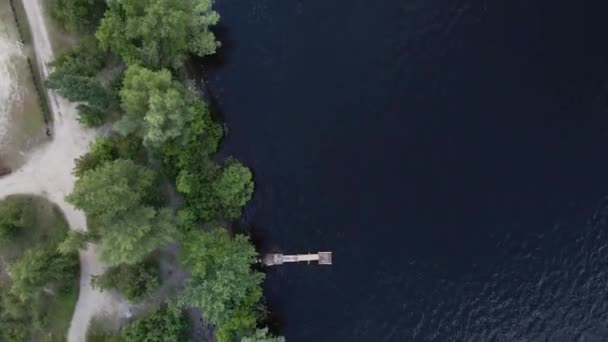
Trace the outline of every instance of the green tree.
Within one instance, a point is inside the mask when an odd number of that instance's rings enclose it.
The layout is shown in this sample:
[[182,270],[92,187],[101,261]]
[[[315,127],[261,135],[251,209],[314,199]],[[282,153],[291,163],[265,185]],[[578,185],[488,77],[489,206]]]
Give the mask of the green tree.
[[277,337],[270,335],[269,336],[268,328],[265,328],[261,329],[257,329],[255,333],[251,336],[241,338],[241,342],[285,342],[285,338],[281,336],[282,337]]
[[106,230],[102,238],[103,248],[100,255],[103,260],[111,264],[128,263],[134,263],[141,260],[149,253],[177,239],[177,234],[175,218],[171,210],[167,209],[156,210],[150,207],[140,207],[131,211],[127,217],[115,221],[111,224],[105,227]]
[[139,300],[156,289],[159,285],[160,281],[159,274],[159,268],[157,262],[151,260],[147,260],[133,265],[126,264],[122,264],[108,268],[102,275],[97,276],[93,276],[92,281],[93,286],[101,290],[115,289],[124,295],[129,301],[134,302]]
[[55,90],[64,97],[73,102],[79,102],[79,119],[85,126],[96,126],[102,124],[108,114],[117,110],[118,100],[115,94],[111,89],[107,89],[95,76],[105,67],[108,55],[100,49],[94,37],[85,37],[69,51],[60,56],[50,65],[54,68],[46,81],[46,87]]
[[53,73],[49,77],[45,85],[51,89],[55,89],[60,95],[73,102],[85,102],[89,104],[89,107],[104,108],[108,107],[111,101],[106,90],[101,82],[92,77],[80,76],[81,75]]
[[9,267],[9,272],[12,282],[10,292],[23,302],[28,301],[41,292],[44,288],[61,283],[66,283],[73,279],[78,272],[78,259],[75,253],[64,255],[52,250],[46,249],[30,249],[25,251],[23,255]]
[[187,125],[195,119],[198,110],[202,110],[196,99],[181,84],[172,80],[172,76],[168,70],[153,71],[134,64],[128,68],[125,74],[124,86],[120,93],[125,114],[121,120],[116,123],[116,129],[124,135],[134,133],[143,137],[144,144],[150,147],[158,148],[167,141],[181,136],[184,132]]
[[125,342],[139,342],[144,341],[165,342],[186,341],[187,321],[180,309],[170,307],[163,305],[162,307],[147,316],[140,318],[124,328],[121,340]]
[[125,0],[110,2],[110,8],[102,20],[96,35],[103,47],[111,50],[122,57],[127,64],[133,64],[143,62],[146,66],[154,68],[169,67],[180,67],[188,54],[202,56],[214,53],[218,45],[209,27],[216,24],[220,16],[212,10],[212,0]]
[[117,159],[103,164],[96,168],[86,172],[76,181],[74,191],[66,197],[70,203],[83,210],[89,215],[109,222],[116,218],[127,215],[133,208],[139,208],[151,192],[156,176],[154,172],[129,160]]
[[234,219],[238,218],[241,214],[242,207],[248,202],[252,195],[254,190],[254,184],[252,178],[252,174],[249,169],[233,158],[229,158],[216,181],[213,184],[213,189],[216,195],[222,211],[225,218]]
[[90,233],[74,231],[73,230],[68,232],[66,239],[58,245],[57,250],[60,254],[65,255],[73,254],[86,247],[87,241],[88,243],[91,239]]
[[29,333],[30,327],[28,320],[28,309],[25,303],[8,291],[4,291],[4,288],[0,293],[0,341],[26,341]]
[[184,265],[190,269],[192,277],[178,302],[184,306],[192,306],[201,309],[205,317],[211,322],[219,326],[229,324],[224,334],[234,336],[239,333],[252,331],[255,326],[257,317],[262,309],[260,301],[262,295],[260,285],[264,277],[262,273],[252,270],[251,265],[256,261],[257,253],[246,237],[240,234],[233,238],[225,229],[215,229],[208,232],[193,231],[184,239],[181,260]]
[[18,202],[5,200],[0,202],[0,242],[9,241],[20,235],[26,227],[23,215],[24,206],[23,206]]
[[102,245],[101,258],[105,261],[112,264],[127,263],[135,263],[157,248],[168,243],[176,238],[176,232],[174,216],[171,210],[165,209],[158,210],[145,204],[153,197],[153,185],[155,185],[155,174],[150,170],[136,164],[130,160],[117,159],[105,163],[94,169],[87,171],[77,181],[73,192],[67,197],[68,201],[86,212],[99,227],[99,231],[95,232],[99,235]]
[[134,136],[129,136],[114,135],[107,137],[99,137],[91,144],[89,152],[75,160],[74,174],[80,178],[86,171],[91,170],[107,162],[119,159],[126,159],[145,162],[145,152],[141,143],[141,140]]
[[70,31],[89,32],[93,30],[103,15],[107,8],[105,0],[51,0],[50,3],[51,14],[53,18],[63,25],[63,27]]
[[109,56],[106,52],[101,49],[96,38],[92,36],[85,36],[76,43],[72,48],[55,59],[50,65],[53,69],[53,73],[62,73],[83,76],[94,76],[100,72],[105,66]]

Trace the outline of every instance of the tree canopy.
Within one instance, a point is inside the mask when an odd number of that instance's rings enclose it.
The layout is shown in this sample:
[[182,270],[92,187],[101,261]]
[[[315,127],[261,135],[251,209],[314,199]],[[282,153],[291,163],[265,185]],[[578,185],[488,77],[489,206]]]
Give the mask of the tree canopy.
[[[89,226],[88,234],[70,234],[59,246],[59,255],[71,254],[90,240],[100,241],[102,260],[113,265],[104,275],[95,278],[94,285],[102,289],[116,288],[135,301],[157,285],[158,276],[140,263],[150,252],[182,236],[181,260],[192,276],[182,294],[178,295],[180,305],[201,308],[206,319],[215,324],[218,342],[253,341],[281,342],[263,329],[255,331],[258,320],[263,314],[261,283],[264,275],[251,268],[257,257],[255,249],[244,235],[231,236],[226,229],[200,230],[214,221],[237,219],[255,189],[250,169],[230,157],[220,164],[213,160],[224,131],[222,126],[212,120],[210,109],[197,94],[174,77],[190,55],[203,56],[214,53],[219,44],[210,29],[220,18],[212,8],[213,0],[114,0],[102,5],[108,8],[94,33],[97,40],[84,42],[56,61],[46,85],[70,100],[79,103],[80,122],[89,125],[99,125],[110,120],[109,114],[121,111],[122,116],[113,126],[120,135],[96,139],[89,153],[77,159],[74,173],[78,178],[73,193],[67,197],[67,201],[86,212]],[[166,306],[123,329],[122,341],[177,341],[183,339],[185,322],[181,311]],[[156,173],[143,165],[157,165],[160,160],[163,175],[175,182],[176,190],[183,198],[179,223],[182,235],[177,235],[174,212],[162,206],[157,195],[160,182]],[[64,21],[66,26],[85,27],[96,21],[90,14],[97,13],[96,7],[85,7],[105,0],[50,0],[65,5]],[[126,71],[108,82],[107,74],[123,68],[107,67],[109,56],[119,56],[126,67]]]
[[50,3],[51,15],[69,31],[88,32],[94,30],[107,8],[106,1],[104,0],[51,0]]
[[181,260],[184,265],[190,269],[192,277],[180,298],[179,302],[183,305],[196,307],[201,309],[205,318],[217,325],[219,330],[223,330],[224,339],[253,329],[261,309],[260,299],[262,295],[260,285],[264,277],[262,273],[252,270],[251,266],[255,261],[258,254],[245,236],[241,235],[232,238],[226,230],[218,228],[208,232],[193,231],[184,240]]
[[153,260],[145,260],[134,265],[122,264],[108,268],[102,275],[93,276],[91,284],[95,287],[101,290],[115,289],[126,297],[130,302],[137,302],[157,288],[160,282],[159,267],[157,262]]
[[181,309],[170,307],[163,305],[162,307],[150,314],[133,322],[133,323],[125,327],[123,332],[121,341],[128,342],[155,341],[153,342],[169,342],[182,341],[186,340],[187,322]]
[[171,73],[167,70],[153,71],[137,65],[132,65],[126,71],[122,90],[120,92],[122,103],[125,114],[115,126],[120,133],[124,135],[134,133],[142,137],[146,146],[157,148],[168,140],[177,138],[183,134],[186,126],[196,118],[197,112],[204,110],[187,90],[178,82],[172,80]]
[[146,204],[152,194],[155,183],[155,175],[152,171],[129,160],[117,159],[103,164],[96,168],[86,171],[77,181],[73,192],[67,197],[68,201],[86,212],[99,226],[99,235],[102,245],[101,257],[104,261],[114,264],[125,262],[134,263],[142,259],[146,254],[176,238],[176,232],[173,213],[168,209],[162,209],[158,210]]
[[13,201],[0,201],[0,242],[8,241],[18,236],[26,227],[23,212],[26,209],[20,203]]
[[249,169],[233,158],[229,158],[226,162],[219,176],[213,184],[213,189],[216,195],[222,211],[223,216],[230,219],[235,219],[241,216],[241,210],[250,199],[254,190],[254,186],[252,174]]
[[105,67],[108,55],[99,48],[97,40],[89,36],[84,38],[69,51],[63,54],[52,63],[53,70],[46,81],[46,86],[51,89],[55,89],[61,95],[71,101],[80,103],[78,107],[79,111],[79,118],[82,123],[89,126],[96,126],[101,124],[109,112],[116,110],[118,100],[113,92],[102,84],[95,76]]
[[142,63],[150,68],[173,67],[180,67],[188,54],[202,56],[214,53],[218,45],[209,27],[216,24],[220,17],[212,8],[212,0],[123,0],[110,2],[110,7],[102,20],[96,35],[103,47],[111,50],[122,57],[127,64]]
[[55,250],[48,248],[41,248],[39,249],[29,249],[15,262],[9,268],[12,284],[10,290],[11,294],[15,295],[21,302],[26,302],[32,299],[46,287],[54,283],[62,283],[73,279],[78,272],[78,259],[74,254],[64,255]]

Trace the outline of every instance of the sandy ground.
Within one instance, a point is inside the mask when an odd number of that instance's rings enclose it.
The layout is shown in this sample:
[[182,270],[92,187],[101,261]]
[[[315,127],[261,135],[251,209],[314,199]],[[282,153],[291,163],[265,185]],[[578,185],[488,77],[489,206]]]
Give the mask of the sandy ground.
[[[0,179],[0,199],[10,194],[25,193],[41,195],[55,203],[62,209],[71,228],[78,230],[86,230],[86,219],[84,213],[76,209],[65,201],[65,196],[73,190],[75,178],[72,174],[74,159],[85,153],[97,132],[85,129],[77,122],[75,105],[61,98],[52,92],[48,92],[53,118],[52,140],[33,151],[25,165],[11,174]],[[90,283],[91,275],[102,273],[106,266],[98,262],[96,246],[91,245],[85,250],[80,251],[80,265],[81,269],[80,292],[68,334],[68,342],[84,342],[88,324],[92,316],[103,312],[120,317],[129,316],[130,309],[127,302],[107,292],[101,293],[91,288]],[[39,66],[44,77],[48,76],[48,64],[54,57],[43,13],[43,5],[41,0],[22,0],[26,11],[28,20],[30,24]]]

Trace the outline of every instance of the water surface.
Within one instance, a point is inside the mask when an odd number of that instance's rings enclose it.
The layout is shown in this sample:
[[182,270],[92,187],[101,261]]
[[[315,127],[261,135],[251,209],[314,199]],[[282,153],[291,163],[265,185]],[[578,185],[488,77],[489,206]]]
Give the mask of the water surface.
[[608,341],[608,242],[606,216],[608,185],[608,114],[606,110],[608,70],[606,4],[597,0],[580,4],[569,1],[396,0],[368,1],[218,0],[216,6],[223,19],[218,31],[224,44],[220,55],[210,62],[209,83],[229,129],[222,153],[235,155],[255,170],[256,196],[246,210],[244,222],[262,242],[262,251],[306,252],[333,250],[334,266],[290,265],[268,270],[265,293],[280,330],[291,341]]

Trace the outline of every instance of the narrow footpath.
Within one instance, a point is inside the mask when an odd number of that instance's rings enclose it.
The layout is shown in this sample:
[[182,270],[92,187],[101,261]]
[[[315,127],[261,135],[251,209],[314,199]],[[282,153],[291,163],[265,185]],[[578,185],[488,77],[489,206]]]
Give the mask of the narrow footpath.
[[[42,196],[58,205],[62,210],[72,230],[86,230],[86,219],[84,213],[66,202],[65,198],[73,189],[75,178],[72,173],[74,166],[74,160],[86,152],[96,133],[94,130],[85,129],[78,123],[75,105],[60,97],[51,91],[47,91],[53,120],[52,137],[51,141],[39,147],[29,155],[25,165],[6,176],[0,178],[0,199],[12,194],[33,194]],[[91,288],[90,281],[92,275],[101,274],[106,267],[97,260],[97,247],[91,244],[88,249],[80,251],[80,267],[81,271],[80,292],[68,334],[68,342],[81,342],[85,340],[86,331],[90,320],[97,312],[124,317],[130,313],[129,305],[125,300],[107,292],[102,293]],[[37,57],[37,65],[45,79],[48,75],[48,65],[54,58],[52,47],[44,17],[42,0],[22,0],[31,30],[33,42]]]

